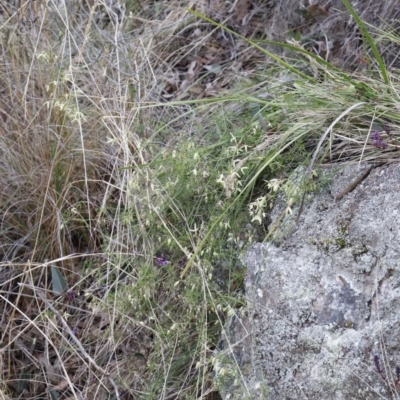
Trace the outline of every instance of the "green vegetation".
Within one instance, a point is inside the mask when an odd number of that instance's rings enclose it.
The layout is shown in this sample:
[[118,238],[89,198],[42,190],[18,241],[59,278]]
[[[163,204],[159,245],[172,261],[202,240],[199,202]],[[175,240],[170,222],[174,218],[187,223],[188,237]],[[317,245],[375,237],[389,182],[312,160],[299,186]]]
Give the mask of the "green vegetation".
[[[244,268],[239,259],[248,244],[271,237],[265,222],[276,196],[282,192],[287,204],[284,214],[297,209],[303,195],[325,184],[312,174],[322,165],[397,160],[399,146],[398,73],[385,68],[381,59],[368,59],[367,68],[354,72],[344,71],[294,41],[285,45],[285,56],[271,55],[262,38],[251,40],[176,3],[168,12],[151,2],[124,1],[124,14],[97,2],[70,1],[65,7],[38,1],[17,9],[1,5],[0,38],[0,208],[1,304],[3,319],[0,327],[2,351],[1,390],[4,398],[167,399],[211,399],[217,390],[212,379],[213,355],[226,317],[245,305],[243,297]],[[224,62],[203,61],[206,68],[199,69],[197,59],[210,57],[210,45],[203,45],[204,23],[208,32],[224,32],[242,42],[244,54],[252,51],[261,61],[250,72],[234,68],[224,82]],[[399,46],[399,37],[382,33],[384,40]],[[362,25],[362,31],[370,46],[375,40]],[[182,73],[185,54],[194,56]],[[300,166],[298,180],[287,177]],[[380,47],[373,46],[375,57]]]

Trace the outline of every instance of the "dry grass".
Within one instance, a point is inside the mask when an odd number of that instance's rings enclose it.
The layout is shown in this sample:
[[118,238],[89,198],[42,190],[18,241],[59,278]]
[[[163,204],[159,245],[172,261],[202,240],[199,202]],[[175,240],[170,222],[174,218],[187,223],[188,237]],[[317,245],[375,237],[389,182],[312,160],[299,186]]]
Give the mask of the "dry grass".
[[[193,7],[248,37],[263,38],[267,9],[263,2],[237,2],[237,7],[207,7],[208,1],[174,1],[164,5],[126,0],[123,4],[96,1],[38,2],[3,3],[0,26],[0,185],[1,335],[0,392],[12,398],[103,399],[211,399],[217,393],[210,374],[212,354],[226,313],[241,305],[241,288],[243,273],[236,256],[246,243],[263,236],[263,229],[250,225],[246,201],[255,199],[268,186],[259,182],[303,163],[318,140],[318,130],[330,125],[331,116],[350,106],[356,89],[337,75],[310,100],[307,96],[316,85],[292,85],[292,77],[275,66],[246,41],[192,16],[185,7]],[[397,117],[387,110],[395,104],[396,81],[391,92],[384,91],[373,77],[362,76],[358,94],[363,99],[371,96],[384,106],[365,107],[342,124],[330,159],[347,161],[359,157],[380,158],[383,154],[370,145],[364,148],[370,120],[364,123],[364,115],[374,113],[396,133]],[[327,71],[291,53],[296,65],[320,79]],[[63,293],[56,291],[54,269],[62,275],[66,287]],[[392,137],[390,158],[397,159],[397,141]],[[358,129],[359,136],[344,135],[349,126]],[[263,208],[251,215],[261,219]]]
[[[9,3],[2,8],[1,121],[0,131],[1,231],[2,361],[1,377],[2,393],[21,398],[174,398],[192,393],[211,393],[209,381],[201,371],[208,366],[203,357],[208,353],[206,333],[195,313],[206,315],[197,298],[190,301],[199,309],[186,316],[179,297],[180,290],[173,285],[179,280],[179,269],[174,270],[172,266],[160,271],[155,256],[164,245],[154,242],[154,235],[145,219],[149,202],[162,206],[166,196],[157,189],[157,182],[147,164],[163,149],[191,134],[186,123],[194,124],[190,106],[178,105],[163,109],[161,104],[168,96],[170,82],[166,76],[185,55],[170,52],[186,19],[194,20],[178,3],[172,4],[160,21],[145,21],[146,10],[129,18],[115,7],[107,7],[98,1],[93,9],[80,2],[50,3],[48,8],[40,1],[14,7]],[[58,268],[68,289],[61,294],[55,292],[53,268]],[[137,37],[124,33],[130,23],[136,26]],[[177,322],[168,310],[173,310],[183,317]],[[204,363],[196,368],[200,353]],[[164,138],[168,132],[174,132],[173,138]],[[187,329],[189,334],[182,336],[180,329]],[[158,52],[163,46],[169,53]]]

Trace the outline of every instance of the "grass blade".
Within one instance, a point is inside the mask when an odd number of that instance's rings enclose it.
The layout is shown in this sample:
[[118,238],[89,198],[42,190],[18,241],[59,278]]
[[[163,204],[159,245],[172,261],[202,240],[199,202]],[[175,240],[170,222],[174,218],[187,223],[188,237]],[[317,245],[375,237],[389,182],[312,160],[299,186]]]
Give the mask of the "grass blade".
[[386,84],[389,84],[389,79],[387,73],[386,68],[378,50],[373,39],[367,30],[363,22],[358,15],[348,0],[342,0],[343,3],[349,11],[353,17],[362,33],[368,42],[375,57],[378,63],[383,79]]

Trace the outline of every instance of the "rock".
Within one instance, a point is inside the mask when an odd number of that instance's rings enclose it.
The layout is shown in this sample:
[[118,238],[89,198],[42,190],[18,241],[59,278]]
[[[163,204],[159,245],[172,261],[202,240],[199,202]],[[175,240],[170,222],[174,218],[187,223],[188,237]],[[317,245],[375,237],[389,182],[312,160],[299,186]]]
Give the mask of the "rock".
[[[276,242],[255,244],[245,253],[244,262],[247,268],[246,289],[247,308],[236,314],[226,325],[215,364],[216,378],[223,399],[264,399],[271,400],[294,399],[358,399],[363,400],[399,398],[400,391],[400,166],[394,164],[373,168],[368,177],[338,202],[334,197],[364,172],[355,166],[345,168],[334,177],[330,186],[306,203],[298,225],[295,221],[297,212],[284,218],[279,229],[283,234]],[[276,219],[284,206],[278,203],[272,217]]]

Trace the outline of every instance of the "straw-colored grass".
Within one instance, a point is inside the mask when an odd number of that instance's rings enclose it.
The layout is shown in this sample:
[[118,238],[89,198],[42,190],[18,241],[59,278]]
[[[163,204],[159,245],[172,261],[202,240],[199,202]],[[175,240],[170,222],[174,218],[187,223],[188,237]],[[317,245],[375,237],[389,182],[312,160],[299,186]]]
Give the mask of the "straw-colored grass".
[[[226,25],[229,31],[188,11],[195,2],[175,1],[162,6],[148,2],[48,2],[38,1],[3,5],[0,26],[0,200],[1,392],[4,398],[101,399],[218,399],[212,376],[212,357],[225,317],[242,304],[244,270],[239,257],[247,244],[265,238],[267,214],[279,187],[287,192],[288,212],[311,186],[305,175],[299,191],[284,185],[288,174],[300,165],[309,165],[314,151],[315,165],[348,162],[390,162],[398,159],[398,76],[389,71],[387,84],[371,59],[367,69],[351,74],[338,69],[293,40],[277,64],[259,50],[271,45],[249,39],[264,39],[256,18],[263,14],[262,3],[253,9],[238,8],[232,15],[227,8],[220,16],[197,1],[197,11]],[[387,147],[378,148],[369,135],[377,129]],[[398,45],[398,38],[392,33],[382,35],[388,48]],[[252,13],[246,29],[239,27],[246,10]],[[326,136],[315,154],[323,132]],[[326,130],[342,114],[330,131]]]

